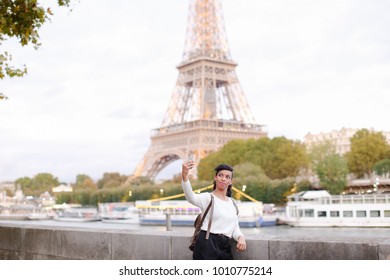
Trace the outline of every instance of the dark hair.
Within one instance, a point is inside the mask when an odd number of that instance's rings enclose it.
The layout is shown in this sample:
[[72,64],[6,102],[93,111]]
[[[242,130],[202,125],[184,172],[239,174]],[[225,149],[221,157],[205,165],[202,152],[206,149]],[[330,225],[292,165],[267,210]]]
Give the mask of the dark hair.
[[217,175],[219,171],[226,170],[231,171],[233,174],[233,168],[226,164],[221,164],[217,166],[214,170],[216,171],[216,175]]
[[[217,175],[220,171],[225,170],[231,171],[232,173],[232,179],[233,177],[233,168],[230,166],[226,164],[219,164],[214,170],[216,171],[215,175]],[[231,183],[228,187],[226,195],[229,197],[233,196],[232,195],[232,186]],[[213,184],[213,190],[217,189],[216,188],[216,183],[214,179]]]

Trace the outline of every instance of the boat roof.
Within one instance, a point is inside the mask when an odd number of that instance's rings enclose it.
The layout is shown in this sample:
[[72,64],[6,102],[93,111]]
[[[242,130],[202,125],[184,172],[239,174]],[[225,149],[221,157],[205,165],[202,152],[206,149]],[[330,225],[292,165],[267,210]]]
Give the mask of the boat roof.
[[293,194],[288,196],[289,199],[295,198],[296,199],[313,199],[325,197],[331,197],[331,196],[328,191],[324,190],[312,190],[310,191],[304,191]]

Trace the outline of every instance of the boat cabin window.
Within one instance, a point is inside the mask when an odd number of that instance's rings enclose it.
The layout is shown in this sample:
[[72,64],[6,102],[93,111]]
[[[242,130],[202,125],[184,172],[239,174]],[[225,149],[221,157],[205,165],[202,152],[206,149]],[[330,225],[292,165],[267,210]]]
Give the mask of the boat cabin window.
[[317,216],[320,217],[327,217],[327,215],[326,211],[317,211]]
[[322,204],[330,204],[331,203],[331,199],[330,198],[322,197],[324,198],[320,198],[321,205]]
[[370,213],[370,217],[380,217],[380,211],[378,210],[371,210]]
[[352,202],[352,198],[350,197],[346,197],[348,198],[343,198],[342,200],[343,204],[351,204]]
[[389,219],[390,215],[390,210],[384,210],[384,217],[388,217]]
[[332,204],[340,204],[340,199],[339,198],[336,198],[332,199]]
[[343,212],[343,217],[348,217],[346,218],[353,217],[353,212],[348,210],[344,211]]
[[188,214],[191,215],[196,215],[200,213],[200,209],[198,208],[188,208],[187,211]]
[[356,212],[356,216],[359,217],[366,217],[367,215],[365,210],[359,210],[357,211]]
[[330,211],[330,217],[340,217],[340,212],[338,211]]
[[314,209],[305,209],[304,211],[305,217],[314,217]]

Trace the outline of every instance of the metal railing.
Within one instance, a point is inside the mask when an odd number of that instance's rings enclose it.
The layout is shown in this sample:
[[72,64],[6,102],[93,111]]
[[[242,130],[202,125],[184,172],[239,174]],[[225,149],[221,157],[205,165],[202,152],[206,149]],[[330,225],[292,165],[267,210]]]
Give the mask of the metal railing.
[[329,197],[324,197],[310,200],[306,200],[300,199],[297,201],[302,202],[306,202],[309,204],[390,204],[390,195],[382,195],[378,194],[380,195],[340,195]]

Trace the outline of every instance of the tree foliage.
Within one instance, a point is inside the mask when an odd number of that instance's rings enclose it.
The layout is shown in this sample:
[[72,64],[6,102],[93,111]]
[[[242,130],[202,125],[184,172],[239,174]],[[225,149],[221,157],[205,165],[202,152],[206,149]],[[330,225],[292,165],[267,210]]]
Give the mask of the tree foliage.
[[294,188],[294,193],[296,192],[307,191],[313,189],[312,183],[308,180],[307,179],[300,181],[295,184],[294,183],[295,190]]
[[[36,48],[40,47],[39,35],[39,31],[43,24],[48,21],[53,14],[51,11],[50,7],[43,6],[38,0],[2,0],[0,3],[0,47],[2,42],[10,38],[14,38],[18,40],[19,44],[23,46],[31,44]],[[27,69],[24,65],[21,69],[15,67],[10,64],[12,60],[12,55],[6,51],[0,51],[0,80],[6,77],[21,77],[27,73]],[[57,0],[57,6],[68,6],[71,0]]]
[[31,189],[33,181],[30,177],[25,176],[25,177],[18,178],[15,182],[16,185],[20,186],[23,191]]
[[347,178],[349,172],[346,160],[341,156],[336,153],[336,147],[332,141],[328,140],[315,145],[310,149],[309,156],[312,170],[313,170],[319,179],[320,183],[320,186],[326,189],[333,194],[339,194],[343,189],[346,186]]
[[[264,199],[270,180],[265,174],[261,167],[256,165],[252,163],[247,162],[235,166],[234,169],[233,185],[238,189],[244,191],[248,195],[260,201],[260,198]],[[233,197],[238,200],[246,200],[248,199],[238,193],[233,192]]]
[[389,177],[390,175],[390,158],[387,158],[383,160],[376,163],[373,167],[373,172],[374,170],[376,174],[385,177]]
[[373,132],[366,129],[362,129],[357,131],[351,139],[351,150],[346,155],[349,170],[353,173],[359,178],[366,176],[370,176],[375,163],[390,157],[390,147],[386,140],[385,136],[380,132]]
[[308,161],[306,152],[305,148],[303,144],[297,141],[290,140],[284,137],[278,137],[271,139],[265,161],[261,165],[267,175],[268,176],[273,179],[281,179],[289,177],[294,177],[298,175],[300,170],[308,167]]
[[[234,140],[229,142],[218,151],[212,153],[205,158],[201,160],[198,166],[198,178],[202,180],[212,180],[215,174],[214,167],[221,163],[225,163],[234,167],[233,185],[237,188],[241,190],[245,184],[245,194],[265,203],[269,203],[284,204],[287,196],[293,187],[295,182],[291,177],[297,176],[302,168],[308,168],[308,160],[305,148],[300,142],[289,140],[284,137],[277,137],[272,139],[266,138],[243,140]],[[247,200],[242,194],[232,192],[235,199],[242,200]]]
[[94,190],[97,189],[97,186],[90,176],[85,174],[78,174],[76,177],[76,181],[73,185],[73,188],[77,190],[81,189],[85,190],[86,189]]
[[308,155],[312,169],[315,169],[316,165],[322,161],[327,157],[336,154],[336,148],[334,143],[330,140],[326,140],[324,141],[316,144],[312,146],[308,154]]
[[339,155],[335,154],[324,157],[315,167],[315,171],[320,181],[320,186],[328,190],[332,194],[340,194],[346,185],[347,177],[349,172],[346,160]]
[[236,179],[245,180],[253,178],[261,178],[265,180],[270,180],[265,174],[261,166],[259,166],[249,162],[247,162],[235,166],[234,171],[234,175],[233,179],[236,180]]
[[224,163],[228,164],[232,166],[239,164],[241,159],[237,155],[237,150],[244,150],[244,140],[237,139],[239,140],[233,140],[229,142],[223,146],[222,150],[210,154],[205,158],[201,160],[198,166],[198,178],[202,180],[213,180],[215,173],[214,169],[219,163]]
[[25,177],[19,178],[14,182],[18,185],[20,185],[25,195],[38,195],[43,192],[47,191],[51,193],[52,192],[52,188],[58,186],[60,183],[57,177],[56,177],[49,173],[37,173],[33,178]]
[[108,172],[103,174],[103,178],[102,178],[97,181],[97,186],[99,189],[108,188],[116,188],[121,186],[126,180],[128,176],[124,175],[119,174],[121,173],[115,172]]
[[198,167],[198,178],[205,180],[210,179],[214,177],[214,167],[221,163],[225,163],[234,166],[248,162],[260,167],[264,171],[265,175],[272,179],[280,179],[297,176],[302,168],[308,168],[308,160],[304,145],[297,141],[290,140],[284,137],[278,137],[271,139],[265,137],[260,139],[238,140],[230,141],[219,150],[202,159]]
[[[0,92],[0,100],[7,99],[9,98],[7,96]],[[0,61],[1,59],[1,54],[0,56]],[[0,63],[1,65],[1,61]]]

